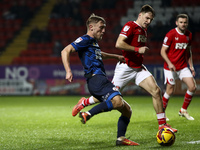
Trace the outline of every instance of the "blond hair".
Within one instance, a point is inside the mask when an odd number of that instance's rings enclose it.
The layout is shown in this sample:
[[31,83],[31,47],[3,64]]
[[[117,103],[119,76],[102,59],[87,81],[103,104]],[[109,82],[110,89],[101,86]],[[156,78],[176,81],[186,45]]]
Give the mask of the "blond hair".
[[89,25],[92,23],[99,23],[97,22],[102,21],[105,25],[106,23],[106,22],[104,18],[96,15],[95,15],[93,12],[87,20],[86,23],[87,28],[89,28]]

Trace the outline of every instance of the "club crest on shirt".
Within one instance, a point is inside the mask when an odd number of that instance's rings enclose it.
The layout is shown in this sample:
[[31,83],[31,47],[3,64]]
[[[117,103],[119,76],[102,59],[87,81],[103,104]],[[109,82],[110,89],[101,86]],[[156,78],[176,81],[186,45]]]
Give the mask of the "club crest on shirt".
[[130,28],[131,27],[126,25],[123,29],[124,32],[125,30],[125,32],[129,30]]
[[82,41],[83,39],[80,37],[76,39],[75,42],[76,43],[78,43]]

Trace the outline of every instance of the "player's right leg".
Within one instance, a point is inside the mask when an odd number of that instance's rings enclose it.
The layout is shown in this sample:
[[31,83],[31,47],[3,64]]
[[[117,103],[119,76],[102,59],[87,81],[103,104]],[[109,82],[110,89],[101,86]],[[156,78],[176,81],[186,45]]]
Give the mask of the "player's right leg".
[[[113,105],[111,101],[111,99],[117,95],[121,95],[121,94],[118,90],[110,81],[106,76],[102,75],[95,75],[87,80],[88,85],[88,89],[93,96],[100,101],[101,101],[101,103],[97,105],[92,108],[87,112],[82,113],[81,111],[79,117],[81,118],[83,123],[86,123],[87,119],[87,117],[84,117],[89,115],[91,119],[91,117],[100,113],[103,112],[111,111],[113,109]],[[118,107],[120,107],[119,105]],[[88,114],[85,114],[86,113]]]
[[[163,107],[166,113],[166,109],[170,98],[173,94],[175,87],[175,85],[172,85],[168,82],[166,85],[166,90],[162,98],[163,106]],[[169,121],[169,118],[166,117],[166,120]]]
[[99,100],[95,98],[92,96],[88,98],[82,97],[77,104],[73,107],[72,112],[72,116],[76,116],[84,107],[97,103],[99,103]]
[[175,86],[176,85],[170,85],[172,84],[168,83],[166,85],[166,90],[162,98],[163,103],[163,107],[165,111],[166,110],[168,103],[168,102],[170,98],[173,94]]
[[[173,94],[175,89],[175,82],[177,75],[177,73],[175,72],[173,72],[169,70],[164,69],[164,75],[165,79],[164,84],[166,84],[166,91],[163,96],[162,99],[163,103],[163,107],[165,111],[166,109],[170,98]],[[169,120],[168,117],[167,120]]]
[[175,87],[175,80],[177,79],[174,77],[178,75],[176,73],[169,70],[164,69],[164,75],[165,79],[164,84],[166,84],[166,91],[163,96],[162,99],[163,103],[163,107],[165,110],[168,104],[168,102],[171,96],[173,95]]

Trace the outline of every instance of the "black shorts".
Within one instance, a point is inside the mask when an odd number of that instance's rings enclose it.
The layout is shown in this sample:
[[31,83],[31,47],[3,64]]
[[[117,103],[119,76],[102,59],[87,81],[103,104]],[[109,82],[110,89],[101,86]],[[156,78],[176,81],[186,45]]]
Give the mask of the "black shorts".
[[103,75],[98,75],[99,74],[92,76],[93,77],[87,79],[88,88],[91,95],[98,99],[98,100],[102,102],[104,101],[111,100],[114,96],[118,95],[122,95],[121,94],[119,91],[111,82],[107,77]]

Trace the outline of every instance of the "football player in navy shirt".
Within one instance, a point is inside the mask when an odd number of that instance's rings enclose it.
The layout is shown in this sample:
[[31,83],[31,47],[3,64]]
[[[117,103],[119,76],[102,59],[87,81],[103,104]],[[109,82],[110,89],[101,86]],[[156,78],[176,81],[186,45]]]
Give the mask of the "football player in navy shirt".
[[126,62],[123,56],[101,52],[100,48],[97,42],[101,40],[105,31],[106,25],[106,21],[102,17],[92,14],[88,19],[86,23],[87,29],[87,33],[80,37],[70,44],[63,49],[61,53],[62,60],[66,71],[66,78],[69,82],[73,82],[73,75],[70,66],[70,53],[74,52],[78,52],[78,54],[84,68],[85,77],[87,81],[88,88],[90,93],[94,98],[95,101],[100,101],[101,103],[95,106],[87,112],[80,112],[79,115],[84,125],[91,117],[100,113],[110,111],[114,109],[119,111],[121,114],[118,121],[118,127],[116,145],[140,145],[126,138],[125,135],[127,128],[128,124],[129,124],[132,112],[130,105],[121,97],[121,93],[117,89],[106,76],[106,75],[102,58],[114,58],[122,62]]

